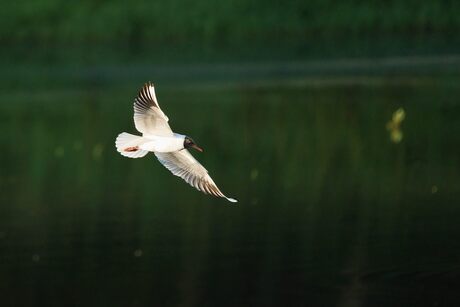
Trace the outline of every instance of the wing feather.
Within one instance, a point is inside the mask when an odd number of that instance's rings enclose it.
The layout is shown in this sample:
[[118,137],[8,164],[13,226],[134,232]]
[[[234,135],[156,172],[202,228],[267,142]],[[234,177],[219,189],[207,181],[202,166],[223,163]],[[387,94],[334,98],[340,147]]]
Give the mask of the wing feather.
[[134,108],[134,122],[137,130],[145,135],[169,136],[174,135],[168,123],[169,119],[163,112],[160,107],[156,98],[154,86],[152,83],[146,83],[141,89],[134,101],[133,110]]
[[184,149],[179,151],[167,153],[155,153],[159,161],[174,175],[182,178],[189,184],[198,190],[206,194],[209,194],[218,197],[222,197],[232,202],[236,202],[236,200],[225,196],[219,189],[210,176],[205,168],[192,156],[188,150]]

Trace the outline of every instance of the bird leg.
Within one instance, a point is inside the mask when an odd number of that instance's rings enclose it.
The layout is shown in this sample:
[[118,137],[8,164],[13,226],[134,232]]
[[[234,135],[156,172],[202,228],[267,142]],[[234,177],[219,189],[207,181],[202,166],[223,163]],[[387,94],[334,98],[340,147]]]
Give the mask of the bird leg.
[[132,147],[128,147],[123,150],[126,152],[134,152],[138,150],[139,148],[138,146],[134,146]]

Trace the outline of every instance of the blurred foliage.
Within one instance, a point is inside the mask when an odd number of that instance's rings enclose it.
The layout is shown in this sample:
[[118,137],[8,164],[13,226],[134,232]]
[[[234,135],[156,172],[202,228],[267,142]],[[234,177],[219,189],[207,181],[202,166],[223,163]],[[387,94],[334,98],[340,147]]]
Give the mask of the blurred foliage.
[[60,0],[43,0],[41,1],[16,1],[3,3],[0,13],[0,43],[50,43],[69,44],[96,43],[129,43],[133,48],[141,44],[159,44],[182,45],[191,43],[201,45],[232,44],[246,44],[256,41],[269,43],[281,40],[306,40],[321,37],[337,37],[345,34],[351,37],[362,35],[387,34],[410,34],[422,35],[435,32],[456,33],[460,30],[460,1],[406,1],[390,0],[385,2],[352,0],[345,1],[327,0],[303,1],[299,0],[285,1],[241,0],[227,1],[179,0],[165,1],[151,1],[141,0],[134,3],[119,0],[107,1],[95,1],[83,0],[78,3]]
[[402,122],[405,118],[405,112],[403,108],[399,108],[393,113],[392,118],[387,124],[386,127],[387,129],[390,133],[390,138],[393,143],[399,143],[402,141],[403,137],[403,133],[401,129],[401,124]]

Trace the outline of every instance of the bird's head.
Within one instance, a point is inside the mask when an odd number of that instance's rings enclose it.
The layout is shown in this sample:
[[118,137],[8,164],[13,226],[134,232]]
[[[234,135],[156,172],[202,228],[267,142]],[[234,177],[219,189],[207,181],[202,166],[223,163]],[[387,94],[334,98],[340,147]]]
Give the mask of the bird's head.
[[184,139],[184,148],[189,148],[191,147],[195,149],[200,152],[204,152],[202,151],[204,150],[197,145],[195,143],[192,139],[186,136]]

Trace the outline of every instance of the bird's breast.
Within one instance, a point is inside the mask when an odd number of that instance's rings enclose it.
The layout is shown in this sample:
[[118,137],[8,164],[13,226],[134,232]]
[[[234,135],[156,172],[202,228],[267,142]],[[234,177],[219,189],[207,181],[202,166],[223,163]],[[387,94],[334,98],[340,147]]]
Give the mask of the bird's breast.
[[172,152],[177,151],[183,149],[183,140],[176,137],[169,137],[149,136],[144,136],[146,142],[139,147],[144,150],[155,152]]

